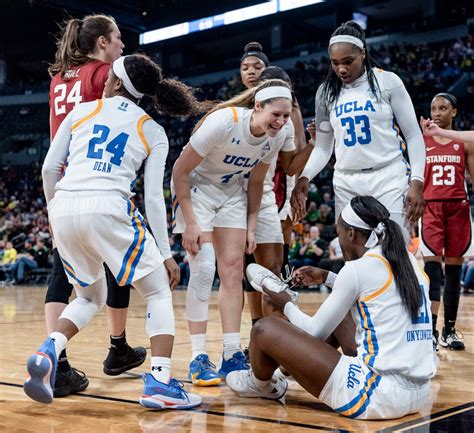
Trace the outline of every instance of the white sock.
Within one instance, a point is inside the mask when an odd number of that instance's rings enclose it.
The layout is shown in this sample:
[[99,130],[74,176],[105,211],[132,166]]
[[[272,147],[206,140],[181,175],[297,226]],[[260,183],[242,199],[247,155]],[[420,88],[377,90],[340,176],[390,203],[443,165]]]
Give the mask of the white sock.
[[224,349],[224,359],[227,360],[231,358],[237,352],[241,350],[240,343],[240,333],[238,332],[236,333],[224,333],[223,335]]
[[192,347],[192,360],[194,360],[198,355],[203,354],[207,354],[206,347],[206,334],[190,334],[191,343]]
[[151,359],[151,373],[156,380],[166,384],[169,383],[171,375],[170,371],[171,369],[171,358],[152,356]]
[[258,380],[252,370],[251,375],[252,379],[255,385],[260,389],[264,389],[267,387],[271,380]]
[[55,351],[56,353],[56,357],[58,360],[60,354],[65,348],[68,340],[64,334],[57,332],[53,332],[48,336],[54,340]]

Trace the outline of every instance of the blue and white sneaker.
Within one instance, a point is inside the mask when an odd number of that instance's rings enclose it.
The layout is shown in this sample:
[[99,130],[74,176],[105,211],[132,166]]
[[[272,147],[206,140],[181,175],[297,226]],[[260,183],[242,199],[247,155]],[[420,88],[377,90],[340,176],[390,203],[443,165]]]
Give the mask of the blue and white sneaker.
[[27,370],[29,375],[23,386],[24,391],[27,396],[36,401],[47,404],[52,403],[53,399],[53,391],[55,380],[57,364],[56,352],[53,339],[48,337],[36,353],[30,356],[27,362]]
[[199,354],[196,358],[192,360],[189,366],[190,370],[188,374],[188,378],[194,385],[199,386],[212,386],[217,385],[223,380],[215,370],[216,366],[212,363],[211,363],[207,354]]
[[221,378],[225,379],[228,374],[233,371],[244,370],[249,370],[250,366],[248,365],[246,357],[242,351],[236,351],[230,359],[226,360],[222,356],[221,367],[218,372]]
[[144,392],[138,401],[141,405],[147,408],[159,410],[168,409],[189,409],[198,406],[202,403],[202,398],[198,395],[186,392],[183,388],[183,383],[173,378],[171,378],[169,383],[167,384],[157,381],[152,374],[145,373],[143,376],[144,384]]

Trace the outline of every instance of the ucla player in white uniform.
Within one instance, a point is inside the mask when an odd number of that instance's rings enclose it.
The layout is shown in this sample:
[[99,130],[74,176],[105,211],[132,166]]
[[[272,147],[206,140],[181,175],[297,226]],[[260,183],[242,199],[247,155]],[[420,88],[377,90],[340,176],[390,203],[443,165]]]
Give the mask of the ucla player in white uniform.
[[[174,287],[179,279],[179,270],[171,255],[167,231],[166,212],[163,193],[163,180],[168,147],[168,141],[164,130],[136,105],[145,94],[152,96],[157,110],[174,115],[192,114],[200,107],[189,88],[179,81],[163,79],[160,67],[144,55],[132,55],[117,59],[110,69],[104,92],[105,99],[79,104],[63,121],[51,145],[43,166],[43,182],[52,230],[66,272],[77,293],[77,298],[66,307],[53,331],[37,352],[29,358],[27,366],[29,376],[24,385],[25,394],[42,403],[51,403],[53,399],[52,389],[58,354],[65,348],[67,341],[80,331],[104,305],[106,297],[106,283],[103,262],[107,264],[119,285],[132,284],[147,301],[146,329],[151,343],[151,373],[144,376],[145,389],[140,401],[143,406],[158,409],[172,408],[183,409],[200,405],[201,398],[183,390],[179,382],[171,377],[171,358],[175,328],[170,286]],[[133,194],[131,188],[138,170],[145,160],[145,200],[148,220],[154,235],[147,230],[143,218],[130,200]],[[64,163],[66,167],[62,177]]]
[[[278,159],[273,159],[264,181],[263,194],[257,221],[256,234],[256,248],[254,252],[255,262],[265,267],[279,276],[283,264],[288,264],[284,257],[289,252],[283,247],[286,243],[284,230],[287,214],[282,219],[285,209],[279,210],[275,192],[275,173],[278,160],[281,170],[276,181],[280,183],[283,174],[287,189],[292,187],[295,174],[303,169],[312,151],[312,145],[304,146],[304,128],[300,109],[293,94],[293,105],[290,120],[287,125],[291,132],[293,139],[291,146],[282,148],[278,155]],[[272,309],[262,302],[260,293],[247,284],[246,289],[248,296],[250,312],[253,324],[263,316],[275,314]],[[283,69],[276,66],[269,66],[263,70],[257,81],[258,84],[269,79],[281,79],[291,85],[291,81],[288,75]],[[303,134],[303,140],[299,136]],[[287,203],[284,197],[283,203]]]
[[[297,217],[304,216],[308,182],[325,167],[332,154],[335,142],[336,163],[334,177],[334,185],[337,216],[354,195],[370,195],[379,199],[389,210],[394,221],[405,227],[405,218],[415,223],[423,212],[423,189],[425,150],[422,136],[410,97],[399,77],[393,73],[373,68],[369,59],[364,33],[358,24],[349,21],[335,31],[329,42],[329,54],[332,66],[325,81],[319,88],[316,95],[316,142],[314,150],[294,189],[292,203]],[[398,132],[398,124],[405,138],[411,169],[411,177],[402,154],[405,144]]]
[[[186,309],[193,351],[190,367],[190,379],[197,385],[213,385],[224,379],[229,371],[249,368],[240,346],[240,331],[242,300],[243,255],[245,250],[251,254],[255,248],[255,232],[264,179],[269,165],[281,149],[292,145],[293,137],[286,127],[291,111],[292,96],[289,86],[281,80],[269,80],[257,87],[246,91],[230,100],[219,104],[198,123],[188,144],[174,166],[173,173],[173,207],[175,223],[174,232],[183,234],[183,244],[188,253],[190,268],[190,279],[187,292]],[[215,372],[206,352],[206,333],[208,313],[208,303],[214,277],[216,257],[220,280],[219,296],[218,301],[224,336],[224,351],[219,372]],[[247,194],[244,189],[244,177],[248,177]]]
[[[387,209],[373,197],[356,196],[343,209],[337,224],[337,231],[346,264],[338,275],[314,267],[303,267],[295,272],[294,282],[307,285],[325,282],[334,289],[313,317],[308,316],[292,303],[290,295],[285,290],[288,286],[265,268],[255,269],[249,277],[267,293],[265,299],[287,316],[290,322],[274,317],[261,319],[253,328],[250,347],[251,371],[229,373],[226,383],[240,396],[278,399],[286,393],[287,381],[273,374],[279,365],[284,366],[301,386],[342,415],[360,419],[377,419],[396,418],[419,411],[425,404],[430,391],[430,380],[436,372],[435,359],[431,341],[431,318],[428,291],[429,281],[414,257],[407,251],[399,225],[392,220]],[[355,340],[357,347],[357,357],[342,354],[324,341],[341,325],[349,311],[356,325]]]

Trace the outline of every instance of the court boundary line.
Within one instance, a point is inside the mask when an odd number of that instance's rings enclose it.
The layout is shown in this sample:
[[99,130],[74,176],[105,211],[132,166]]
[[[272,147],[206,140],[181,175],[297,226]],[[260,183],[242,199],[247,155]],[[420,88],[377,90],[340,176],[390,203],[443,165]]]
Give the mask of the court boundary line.
[[[474,400],[451,408],[396,425],[377,430],[377,433],[390,433],[400,431],[405,431],[411,427],[413,428],[434,422],[441,419],[447,418],[451,415],[464,412],[470,409],[474,409]],[[200,413],[223,417],[227,417],[283,425],[312,429],[317,429],[330,432],[339,431],[350,432],[356,430],[339,429],[336,427],[328,427],[283,420],[266,418],[222,412],[206,409],[196,409],[188,409],[187,412]],[[73,395],[93,399],[139,405],[138,401],[113,397],[103,396],[92,394],[78,393]],[[0,381],[0,386],[7,386],[19,388],[23,385]]]
[[[306,429],[321,430],[331,432],[337,431],[348,432],[354,432],[354,430],[339,429],[335,427],[328,427],[301,423],[290,421],[244,415],[222,412],[206,409],[187,409],[186,412],[199,413],[210,415],[240,419],[282,425],[287,425],[293,427],[308,428]],[[93,394],[77,393],[74,396],[84,397],[93,399],[139,405],[138,401],[97,395]],[[7,386],[19,388],[23,388],[23,385],[0,381],[0,386]]]

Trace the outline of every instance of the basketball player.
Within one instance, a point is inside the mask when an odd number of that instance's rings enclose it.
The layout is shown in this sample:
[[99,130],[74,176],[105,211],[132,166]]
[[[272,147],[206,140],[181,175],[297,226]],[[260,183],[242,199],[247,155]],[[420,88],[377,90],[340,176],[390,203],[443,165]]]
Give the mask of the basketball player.
[[[267,172],[264,185],[264,192],[257,222],[256,237],[257,246],[254,255],[245,255],[245,265],[256,262],[278,274],[284,265],[288,263],[288,255],[292,224],[287,222],[289,208],[286,204],[286,199],[290,197],[293,185],[295,171],[288,171],[288,158],[295,157],[294,149],[282,149],[288,157],[283,160],[283,152]],[[241,59],[240,72],[242,82],[247,89],[252,88],[266,79],[282,79],[291,85],[291,81],[287,73],[279,67],[271,66],[261,44],[257,42],[250,42],[244,48],[244,53]],[[244,274],[244,290],[246,290],[252,325],[264,315],[262,308],[267,304],[262,304],[261,294],[250,285]],[[298,154],[305,146],[304,128],[301,112],[295,97],[293,97],[293,109],[290,117],[294,128],[294,141]],[[312,148],[308,148],[303,155],[298,156],[301,166],[292,165],[296,171],[300,171],[309,157]],[[281,219],[281,230],[277,225]],[[265,311],[266,315],[273,313],[270,311]],[[244,352],[247,354],[247,348]]]
[[240,74],[242,83],[247,89],[255,87],[261,74],[269,64],[268,58],[264,52],[262,45],[258,42],[250,42],[244,46],[244,53],[241,58],[240,63]]
[[[228,385],[240,396],[278,399],[286,393],[287,381],[273,374],[279,365],[285,367],[299,384],[341,415],[359,419],[379,419],[396,418],[419,411],[423,407],[430,391],[430,378],[434,376],[436,369],[431,340],[431,317],[429,313],[428,280],[412,255],[407,251],[400,226],[391,219],[388,211],[376,198],[358,195],[352,199],[342,211],[337,223],[337,230],[346,264],[337,276],[319,268],[304,267],[295,271],[294,282],[306,285],[324,283],[333,286],[332,292],[313,317],[308,316],[290,301],[290,295],[286,292],[274,293],[289,287],[263,267],[250,276],[266,293],[265,299],[276,309],[285,313],[290,322],[274,317],[264,318],[253,327],[250,346],[251,370],[230,373],[227,378]],[[324,341],[338,326],[350,310],[356,326],[357,357],[342,354]]]
[[[174,288],[179,280],[179,269],[171,254],[168,238],[163,190],[163,180],[168,149],[168,141],[164,130],[136,105],[145,94],[153,98],[157,110],[170,115],[194,114],[199,107],[190,89],[179,81],[163,79],[160,67],[146,56],[138,54],[119,58],[113,62],[105,87],[105,99],[79,105],[64,119],[47,154],[42,171],[44,188],[54,237],[69,280],[75,287],[77,297],[64,310],[54,330],[36,353],[29,358],[27,365],[29,376],[24,385],[25,394],[42,403],[51,403],[53,399],[52,387],[58,356],[72,337],[83,328],[105,303],[107,287],[103,262],[107,264],[120,285],[132,284],[147,301],[146,329],[151,341],[151,373],[144,376],[145,388],[139,404],[156,409],[184,409],[200,405],[201,397],[184,392],[181,384],[170,376],[171,357],[175,328],[170,286]],[[144,182],[147,217],[155,238],[148,231],[141,215],[129,199],[133,194],[130,187],[143,161],[146,161]],[[66,162],[65,174],[61,178],[62,166]]]
[[[474,179],[474,143],[465,143],[461,140],[425,135],[426,154],[424,196],[426,204],[420,227],[421,248],[425,263],[425,270],[430,279],[430,299],[432,303],[433,341],[435,349],[438,343],[444,347],[455,350],[464,350],[465,346],[456,332],[455,326],[460,297],[461,268],[465,257],[473,255],[471,212],[467,194],[465,173],[467,168]],[[447,93],[438,93],[431,102],[431,120],[440,128],[451,130],[458,111],[457,100],[454,95]],[[436,328],[440,299],[440,289],[442,277],[442,265],[443,255],[445,264],[445,283],[443,296],[444,310],[444,324],[440,338]],[[434,130],[426,127],[429,121],[422,118],[421,125],[425,134]]]
[[[405,223],[405,214],[409,221],[416,222],[423,212],[423,183],[425,150],[422,135],[418,126],[412,102],[400,78],[393,73],[372,67],[363,30],[355,22],[346,22],[334,32],[329,42],[329,53],[331,64],[326,80],[319,88],[316,95],[316,144],[311,156],[293,191],[292,202],[297,219],[304,215],[309,181],[325,167],[332,154],[335,140],[336,162],[334,176],[334,185],[337,216],[354,195],[371,195],[378,199],[389,209],[392,219],[401,225],[408,241],[408,234]],[[407,142],[411,171],[411,178],[401,151],[405,145],[396,127],[395,120],[400,127]]]
[[[194,384],[203,386],[216,385],[231,371],[249,368],[240,346],[240,330],[242,303],[243,256],[245,251],[250,254],[255,250],[255,233],[264,180],[269,165],[281,149],[293,145],[293,136],[287,124],[291,112],[292,98],[290,87],[282,80],[268,80],[260,85],[215,106],[196,126],[188,144],[176,162],[173,171],[173,191],[174,233],[183,233],[183,245],[187,251],[190,267],[190,277],[187,291],[186,310],[193,351],[189,377]],[[208,314],[208,304],[215,272],[216,257],[220,280],[218,301],[223,330],[224,348],[220,369],[217,374],[206,353],[206,334]],[[247,194],[244,189],[244,177],[248,177]]]
[[[101,99],[111,63],[121,55],[124,47],[119,30],[113,17],[102,15],[90,15],[81,19],[70,19],[62,29],[62,36],[58,39],[55,61],[48,69],[52,79],[50,87],[50,121],[51,141],[54,137],[61,123],[70,111],[81,102],[87,102]],[[117,283],[106,267],[108,287],[107,309],[109,321],[111,346],[107,358],[104,362],[104,372],[113,376],[142,364],[146,357],[146,350],[142,347],[131,348],[126,342],[125,329],[130,293],[130,285],[119,289]],[[73,289],[67,278],[57,250],[53,248],[53,264],[52,277],[47,290],[45,302],[45,313],[48,334],[52,332],[70,297]],[[71,367],[65,350],[59,355],[54,393],[55,397],[62,397],[84,390],[88,385],[88,379],[84,374]]]
[[[311,153],[313,147],[311,144],[305,147],[301,145],[301,139],[296,139],[297,131],[303,130],[303,120],[298,104],[293,93],[293,105],[289,125],[294,128],[293,145],[291,149],[282,148],[278,155],[278,159],[272,162],[265,178],[263,195],[257,222],[256,235],[256,248],[253,254],[255,262],[270,270],[275,274],[279,274],[285,261],[284,257],[286,249],[283,247],[286,243],[283,230],[286,226],[286,215],[282,220],[281,213],[285,204],[286,197],[285,193],[295,174],[303,169]],[[245,284],[248,295],[250,311],[253,325],[260,317],[274,314],[273,310],[268,308],[268,304],[262,302],[261,293],[255,290],[250,284]],[[290,76],[281,68],[276,66],[268,66],[260,75],[257,84],[269,79],[280,79],[286,82],[291,86]],[[304,149],[297,152],[295,148]],[[297,140],[299,145],[295,147]]]

